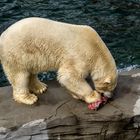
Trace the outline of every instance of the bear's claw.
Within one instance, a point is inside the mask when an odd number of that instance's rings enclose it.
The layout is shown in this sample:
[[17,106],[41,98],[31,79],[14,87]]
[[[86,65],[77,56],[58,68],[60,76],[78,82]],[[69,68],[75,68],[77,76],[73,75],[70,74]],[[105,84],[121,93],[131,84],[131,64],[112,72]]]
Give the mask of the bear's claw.
[[39,82],[39,83],[34,85],[30,88],[31,92],[35,93],[36,94],[41,94],[45,92],[46,90],[47,92],[48,87],[45,83]]

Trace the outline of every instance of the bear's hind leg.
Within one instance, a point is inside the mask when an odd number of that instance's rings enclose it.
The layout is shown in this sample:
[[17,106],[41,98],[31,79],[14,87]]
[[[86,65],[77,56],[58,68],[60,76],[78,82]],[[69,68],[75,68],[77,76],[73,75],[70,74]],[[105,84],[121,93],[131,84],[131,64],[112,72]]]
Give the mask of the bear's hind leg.
[[39,80],[36,74],[31,74],[30,77],[29,87],[30,91],[36,94],[40,94],[44,93],[47,89],[47,85],[44,83],[40,81]]
[[13,96],[14,100],[20,103],[28,104],[29,105],[34,104],[37,100],[38,99],[36,95],[35,97],[35,95],[30,93],[29,90],[28,85],[29,87],[29,78],[30,74],[27,72],[16,72],[10,68],[6,66],[3,65],[4,70],[6,75],[7,75],[7,77],[13,88]]

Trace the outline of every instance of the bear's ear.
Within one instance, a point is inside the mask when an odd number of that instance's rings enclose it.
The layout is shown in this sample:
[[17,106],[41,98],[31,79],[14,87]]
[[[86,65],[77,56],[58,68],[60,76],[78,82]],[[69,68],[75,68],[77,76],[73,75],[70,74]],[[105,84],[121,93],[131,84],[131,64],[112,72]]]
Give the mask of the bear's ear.
[[111,77],[109,76],[110,77],[106,77],[104,81],[104,83],[109,84],[111,83]]

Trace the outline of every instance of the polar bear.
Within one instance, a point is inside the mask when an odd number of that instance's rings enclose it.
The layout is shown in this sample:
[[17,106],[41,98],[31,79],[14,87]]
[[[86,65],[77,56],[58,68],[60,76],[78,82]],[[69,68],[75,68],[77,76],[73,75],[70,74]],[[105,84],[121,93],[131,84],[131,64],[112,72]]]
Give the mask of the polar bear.
[[[61,85],[65,86],[69,90],[70,90],[73,97],[79,99],[83,100],[88,103],[94,102],[101,98],[101,93],[105,93],[103,94],[109,98],[117,83],[117,71],[115,62],[111,54],[102,40],[96,31],[92,28],[88,26],[84,25],[77,25],[65,23],[54,21],[48,19],[36,17],[29,17],[21,20],[12,25],[5,31],[1,34],[0,39],[0,59],[4,70],[13,88],[13,97],[15,101],[26,104],[30,105],[35,103],[38,99],[36,94],[40,94],[47,90],[47,85],[46,85],[38,80],[37,75],[40,72],[51,70],[57,70],[57,78]],[[92,89],[85,79],[89,74],[95,85],[95,90]]]

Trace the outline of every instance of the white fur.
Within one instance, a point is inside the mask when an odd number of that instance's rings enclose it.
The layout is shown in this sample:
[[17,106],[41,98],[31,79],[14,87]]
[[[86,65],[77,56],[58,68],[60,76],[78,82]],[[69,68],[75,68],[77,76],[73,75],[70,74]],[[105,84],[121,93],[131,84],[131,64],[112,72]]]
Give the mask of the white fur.
[[[105,85],[106,91],[111,91],[115,88],[117,81],[117,72],[115,62],[112,56],[106,46],[97,33],[94,29],[88,26],[80,25],[75,25],[59,22],[54,21],[42,18],[28,18],[20,21],[16,23],[11,26],[1,35],[0,40],[0,58],[4,69],[7,76],[13,87],[13,93],[15,100],[28,104],[31,100],[31,104],[37,100],[30,92],[31,91],[38,93],[37,91],[41,91],[41,93],[46,89],[43,84],[36,79],[36,73],[51,70],[58,70],[58,81],[73,93],[73,96],[78,97],[88,102],[92,102],[98,99],[96,97],[100,98],[100,96],[89,96],[95,93],[85,80],[85,79],[89,73],[95,83],[96,89]],[[20,87],[20,94],[23,94],[27,96],[19,96],[18,90]],[[106,79],[110,79],[110,83],[105,83]],[[27,100],[21,99],[25,97]]]

